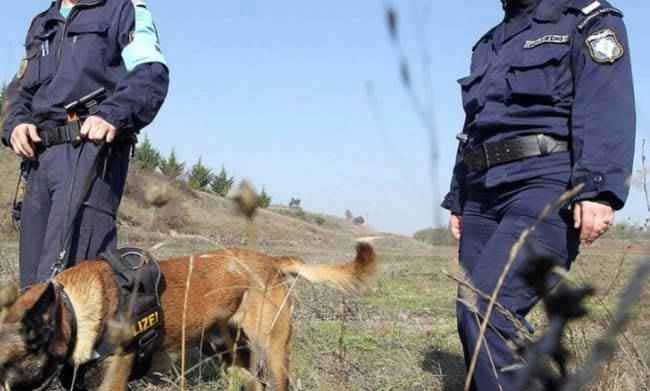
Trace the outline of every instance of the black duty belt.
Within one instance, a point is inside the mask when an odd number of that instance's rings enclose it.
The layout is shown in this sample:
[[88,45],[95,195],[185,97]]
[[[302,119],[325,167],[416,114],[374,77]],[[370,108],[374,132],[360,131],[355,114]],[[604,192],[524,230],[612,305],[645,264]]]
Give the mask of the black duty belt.
[[42,140],[42,147],[47,148],[62,144],[77,144],[81,142],[80,132],[81,130],[81,121],[73,121],[66,124],[66,125],[50,129],[40,131],[39,135]]
[[[81,135],[81,121],[71,121],[65,125],[49,129],[42,130],[38,131],[42,141],[39,146],[44,149],[54,146],[64,144],[71,144],[76,145],[82,142]],[[114,143],[133,145],[137,143],[137,136],[133,132],[127,131],[119,134]]]
[[483,171],[492,167],[528,158],[546,155],[559,152],[564,152],[569,150],[569,142],[565,140],[560,140],[548,135],[540,134],[536,134],[508,139],[497,142],[491,142],[485,143],[464,152],[463,159],[466,167],[471,171]]

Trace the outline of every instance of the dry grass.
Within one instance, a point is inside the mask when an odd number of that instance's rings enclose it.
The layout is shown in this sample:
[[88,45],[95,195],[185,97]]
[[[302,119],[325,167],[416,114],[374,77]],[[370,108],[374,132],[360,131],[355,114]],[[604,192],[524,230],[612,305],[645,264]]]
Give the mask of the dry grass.
[[9,238],[15,238],[16,234],[12,223],[10,210],[15,189],[15,186],[18,179],[19,160],[3,146],[0,149],[0,183],[3,183],[0,186],[0,238],[8,239]]
[[[366,295],[344,300],[342,296],[326,288],[312,287],[300,281],[294,290],[297,294],[296,334],[291,369],[293,390],[424,390],[461,391],[465,373],[455,326],[454,302],[456,294],[456,283],[445,276],[440,270],[456,270],[455,249],[449,248],[429,248],[429,254],[407,253],[398,255],[388,251],[379,251],[384,275]],[[641,257],[637,255],[628,255],[624,263],[618,262],[626,243],[618,243],[607,252],[590,248],[580,258],[571,274],[575,280],[595,282],[598,294],[590,301],[591,315],[573,326],[566,339],[574,355],[573,365],[579,364],[586,356],[589,347],[607,325],[608,315],[603,306],[613,307],[624,283]],[[596,391],[642,390],[646,374],[633,351],[635,346],[644,361],[650,359],[650,345],[647,341],[650,331],[650,311],[641,307],[625,338],[618,340],[622,348],[604,370],[602,375],[589,390]],[[213,390],[231,391],[233,382],[221,367],[193,352],[186,367],[195,369],[187,375],[187,389],[192,391]],[[195,239],[169,238],[168,244],[156,250],[156,255],[160,257],[197,252],[214,247],[214,243]],[[310,262],[328,259],[348,259],[350,248],[333,248],[327,251],[312,249],[303,254]],[[0,253],[5,261],[0,265],[4,270],[15,270],[15,266],[7,267],[8,263],[15,263],[15,244],[1,243]],[[143,382],[137,389],[161,391],[177,390],[178,386]],[[537,328],[544,328],[545,319],[538,309],[530,317]],[[178,385],[179,378],[172,372],[165,375]],[[617,275],[618,279],[612,283],[611,277]],[[650,291],[645,291],[645,297],[650,298]]]
[[[262,209],[256,216],[255,225],[259,248],[272,254],[299,255],[312,262],[350,258],[354,240],[363,236],[371,237],[380,257],[384,274],[366,295],[349,299],[327,289],[315,287],[299,282],[294,289],[298,298],[291,372],[293,390],[423,390],[462,391],[465,372],[455,325],[456,282],[444,276],[442,270],[458,271],[455,249],[451,247],[432,247],[404,237],[376,233],[329,216],[323,225]],[[251,239],[248,223],[234,211],[230,202],[218,196],[194,192],[161,176],[133,171],[120,215],[122,242],[146,248],[155,244],[154,253],[159,258],[205,251],[217,247],[247,244]],[[584,251],[570,276],[577,281],[595,283],[598,294],[590,302],[591,316],[571,326],[567,342],[573,354],[572,366],[579,365],[587,356],[588,349],[607,326],[617,297],[643,252],[637,243],[608,239]],[[619,349],[615,359],[608,363],[589,391],[644,390],[649,380],[646,362],[650,359],[650,311],[640,306],[627,333],[619,338]],[[198,352],[190,351],[189,361],[161,377],[158,382],[145,381],[138,383],[137,389],[156,391],[178,390],[184,366],[187,373],[183,378],[188,390],[236,390],[241,380]],[[17,272],[15,236],[0,236],[0,281],[10,279]],[[0,181],[14,175],[15,159],[0,151]],[[530,318],[539,329],[546,324],[540,310],[535,310]],[[10,197],[11,190],[1,186],[0,197]],[[650,299],[650,290],[646,288],[644,299]],[[171,211],[181,211],[183,216],[177,216]]]

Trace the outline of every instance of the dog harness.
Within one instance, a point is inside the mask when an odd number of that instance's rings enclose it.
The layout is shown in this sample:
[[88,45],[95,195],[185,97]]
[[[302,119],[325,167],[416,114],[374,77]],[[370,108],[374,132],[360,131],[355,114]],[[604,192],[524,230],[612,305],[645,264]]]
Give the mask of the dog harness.
[[123,354],[130,353],[134,354],[134,363],[130,380],[135,380],[144,376],[150,369],[153,354],[161,347],[164,337],[164,317],[160,300],[160,296],[165,288],[165,283],[158,261],[150,254],[143,250],[135,248],[123,248],[114,253],[110,252],[102,254],[101,258],[111,265],[113,275],[119,291],[119,301],[117,313],[112,323],[122,327],[117,338],[114,330],[106,329],[95,349],[93,359],[79,368],[76,376],[72,375],[74,368],[67,368],[61,379],[66,388],[83,389],[83,384],[76,384],[75,378],[84,383],[85,373],[99,364],[108,357],[117,353]]

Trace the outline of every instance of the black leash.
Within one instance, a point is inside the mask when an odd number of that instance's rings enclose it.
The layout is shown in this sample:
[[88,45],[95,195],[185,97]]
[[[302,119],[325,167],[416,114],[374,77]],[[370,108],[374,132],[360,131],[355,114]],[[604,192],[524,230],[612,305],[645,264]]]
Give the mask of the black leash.
[[[99,161],[104,154],[106,144],[101,144],[85,178],[83,183],[82,190],[78,199],[74,200],[75,190],[79,172],[79,163],[88,144],[87,142],[81,143],[75,164],[73,177],[68,188],[68,201],[66,205],[66,212],[64,216],[63,234],[61,237],[60,251],[56,261],[52,267],[51,279],[65,270],[69,265],[72,242],[75,229],[75,222],[79,216],[84,203],[92,190],[92,186],[99,177],[97,175],[97,169]],[[104,176],[106,173],[106,165],[103,171]],[[106,155],[106,159],[110,158]]]

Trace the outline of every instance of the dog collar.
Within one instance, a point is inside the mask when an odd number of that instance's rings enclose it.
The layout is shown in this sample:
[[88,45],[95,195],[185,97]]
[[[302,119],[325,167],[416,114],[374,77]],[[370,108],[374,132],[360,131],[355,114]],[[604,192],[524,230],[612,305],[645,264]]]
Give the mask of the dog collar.
[[34,390],[36,391],[43,391],[47,390],[56,378],[59,378],[65,366],[72,356],[76,344],[77,326],[77,321],[75,311],[69,296],[61,285],[55,282],[55,287],[57,291],[62,299],[65,309],[69,312],[70,316],[69,322],[70,326],[70,339],[68,343],[68,347],[65,359],[45,382],[39,387]]
[[68,349],[65,362],[69,361],[73,354],[76,343],[77,335],[77,320],[75,311],[69,296],[61,286],[60,291],[64,306],[67,310],[69,314],[70,334],[70,340],[68,344]]

